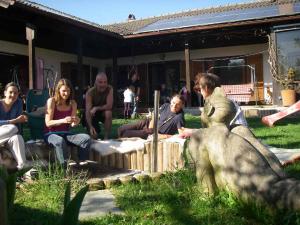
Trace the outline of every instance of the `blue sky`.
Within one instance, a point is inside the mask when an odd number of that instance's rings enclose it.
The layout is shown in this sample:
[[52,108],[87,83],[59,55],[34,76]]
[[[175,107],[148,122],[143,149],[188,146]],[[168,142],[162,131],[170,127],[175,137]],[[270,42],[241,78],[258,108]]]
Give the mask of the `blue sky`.
[[244,2],[252,2],[255,0],[31,0],[33,1],[70,14],[74,15],[87,20],[101,24],[107,24],[126,21],[129,14],[134,14],[137,19],[150,17],[165,14],[184,11],[199,8],[205,8],[222,5],[233,4]]

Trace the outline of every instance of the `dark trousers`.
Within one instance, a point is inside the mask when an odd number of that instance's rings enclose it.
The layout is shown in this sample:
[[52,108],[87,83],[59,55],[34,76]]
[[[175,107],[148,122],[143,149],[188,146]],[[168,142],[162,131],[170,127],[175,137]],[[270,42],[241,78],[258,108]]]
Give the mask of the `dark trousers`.
[[136,121],[138,122],[122,125],[122,126],[118,128],[118,135],[120,138],[125,137],[139,137],[145,139],[147,139],[148,135],[153,134],[153,129],[150,129],[148,128],[150,120],[148,119],[143,119],[145,120]]
[[97,111],[92,119],[92,125],[95,129],[98,134],[99,135],[101,131],[101,128],[99,122],[105,123],[103,122],[105,122],[105,118],[104,111]]

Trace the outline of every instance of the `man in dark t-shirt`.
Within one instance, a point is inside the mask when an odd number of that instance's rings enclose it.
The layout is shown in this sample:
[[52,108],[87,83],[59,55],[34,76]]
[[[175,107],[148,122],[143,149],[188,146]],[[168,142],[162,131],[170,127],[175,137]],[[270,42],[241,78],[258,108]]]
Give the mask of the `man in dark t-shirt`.
[[[174,95],[171,100],[171,103],[166,103],[161,106],[160,111],[160,117],[158,123],[158,131],[161,136],[162,137],[166,138],[177,133],[185,124],[183,108],[184,104],[183,98],[179,95]],[[148,135],[153,134],[153,129],[149,127],[150,119],[145,119],[139,121],[135,123],[123,125],[118,129],[118,133],[119,137],[140,137],[146,139]]]

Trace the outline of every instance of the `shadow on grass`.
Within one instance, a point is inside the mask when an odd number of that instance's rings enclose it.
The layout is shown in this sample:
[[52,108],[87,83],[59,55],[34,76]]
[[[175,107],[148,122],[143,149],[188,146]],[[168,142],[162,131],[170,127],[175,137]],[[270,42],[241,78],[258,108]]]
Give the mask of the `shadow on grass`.
[[10,225],[54,225],[59,224],[61,217],[61,215],[57,213],[51,212],[41,209],[35,209],[22,206],[18,204],[15,204],[12,212],[10,218]]

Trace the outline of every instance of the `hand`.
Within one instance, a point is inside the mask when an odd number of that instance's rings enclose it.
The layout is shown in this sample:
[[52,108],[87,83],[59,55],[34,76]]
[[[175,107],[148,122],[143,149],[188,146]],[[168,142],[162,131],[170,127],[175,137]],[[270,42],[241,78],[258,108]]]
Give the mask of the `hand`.
[[80,122],[80,118],[77,116],[72,116],[72,121],[71,126],[73,127],[79,124]]
[[139,96],[136,96],[136,100],[138,103],[139,99]]
[[28,117],[25,115],[21,115],[18,117],[17,118],[18,123],[23,123],[28,121]]
[[187,128],[181,127],[183,128],[178,129],[179,131],[179,137],[183,138],[187,138],[191,136],[193,133],[193,129]]
[[93,117],[97,111],[97,107],[93,107],[90,111],[91,116]]
[[97,135],[98,136],[96,131],[94,127],[91,126],[90,131],[89,129],[90,133],[89,131],[90,134],[93,139],[97,139]]
[[64,118],[64,123],[71,124],[73,121],[71,116],[68,116]]

